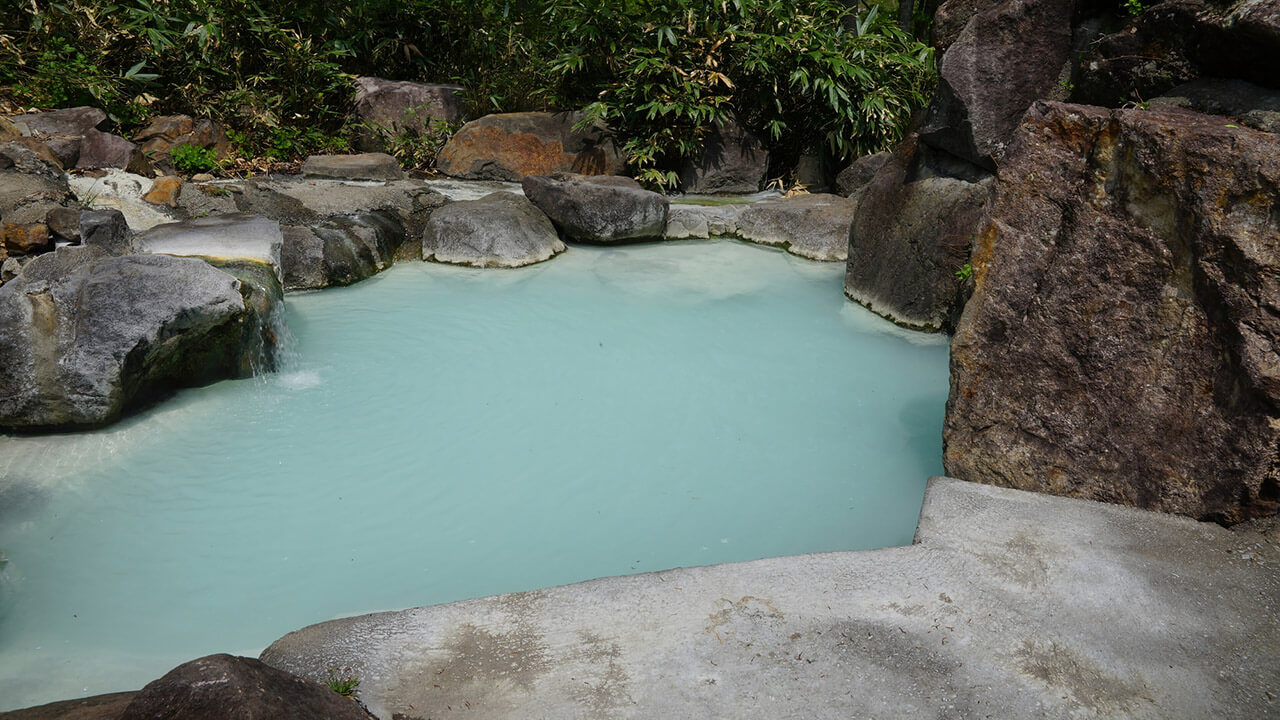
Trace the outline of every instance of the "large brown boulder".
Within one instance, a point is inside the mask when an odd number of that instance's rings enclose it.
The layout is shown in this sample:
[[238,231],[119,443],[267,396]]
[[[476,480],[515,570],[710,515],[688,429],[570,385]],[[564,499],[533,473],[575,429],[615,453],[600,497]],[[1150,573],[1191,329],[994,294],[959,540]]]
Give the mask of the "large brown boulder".
[[1221,118],[1178,110],[1110,110],[1044,102],[1031,109],[1005,158],[973,259],[975,288],[953,339],[951,389],[944,429],[946,471],[957,478],[1125,504],[1230,523],[1277,511],[1280,490],[1280,136],[1232,126]]
[[922,141],[992,171],[1005,152],[1006,146],[1023,113],[1035,100],[1046,97],[1059,82],[1072,53],[1072,21],[1076,0],[1006,0],[991,5],[972,17],[941,58],[938,88],[919,136]]
[[306,680],[252,658],[218,654],[197,659],[181,665],[144,687],[126,708],[119,720],[371,720],[371,716],[355,702],[314,681]]
[[465,124],[444,146],[437,160],[437,169],[444,174],[464,179],[520,182],[526,175],[549,175],[560,172],[596,175],[621,174],[626,165],[613,134],[601,125],[593,125],[580,130],[573,129],[584,117],[579,113],[523,112],[489,115]]
[[13,116],[10,120],[24,135],[36,138],[47,144],[64,168],[74,167],[79,157],[82,137],[90,130],[100,129],[108,124],[108,116],[102,110],[86,106]]
[[937,174],[912,135],[886,159],[858,196],[858,206],[849,233],[844,293],[852,300],[898,324],[919,330],[944,331],[953,329],[963,303],[962,268],[966,262],[991,185],[990,178],[976,181]]

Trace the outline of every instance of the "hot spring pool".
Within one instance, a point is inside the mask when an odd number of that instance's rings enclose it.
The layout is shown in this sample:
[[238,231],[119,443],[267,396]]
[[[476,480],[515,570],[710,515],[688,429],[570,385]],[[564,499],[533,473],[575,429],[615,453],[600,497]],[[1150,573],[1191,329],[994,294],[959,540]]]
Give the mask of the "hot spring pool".
[[0,436],[0,545],[9,561],[0,574],[0,710],[141,686],[182,661],[213,652],[253,654],[288,631],[337,616],[437,603],[628,573],[811,552],[870,548],[911,542],[927,476],[941,473],[941,426],[948,382],[945,338],[904,333],[842,298],[842,265],[815,263],[727,240],[600,249],[577,247],[551,262],[519,270],[474,270],[408,262],[356,286],[288,297],[294,356],[282,373],[187,391],[105,431],[45,437]]

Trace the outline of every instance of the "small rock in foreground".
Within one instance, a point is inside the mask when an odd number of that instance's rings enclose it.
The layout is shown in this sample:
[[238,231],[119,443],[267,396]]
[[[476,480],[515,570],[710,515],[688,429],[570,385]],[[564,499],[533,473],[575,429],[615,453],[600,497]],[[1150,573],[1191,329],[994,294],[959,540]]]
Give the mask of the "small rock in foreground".
[[355,702],[314,681],[307,680],[269,666],[256,659],[219,654],[194,660],[179,666],[142,689],[127,707],[118,720],[373,720],[371,716]]

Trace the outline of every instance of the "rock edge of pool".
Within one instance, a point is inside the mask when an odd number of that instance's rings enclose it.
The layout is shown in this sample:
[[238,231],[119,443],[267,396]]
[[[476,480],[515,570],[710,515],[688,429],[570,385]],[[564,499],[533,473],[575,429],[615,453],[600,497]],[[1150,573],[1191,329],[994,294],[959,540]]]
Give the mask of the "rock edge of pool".
[[697,717],[1128,718],[1259,718],[1280,716],[1280,550],[1262,535],[1142,510],[938,478],[929,481],[914,545],[877,550],[815,554],[607,578],[561,587],[336,620],[306,627],[277,640],[260,657],[271,665],[323,683],[333,667],[361,680],[355,696],[379,719],[439,718],[462,712],[477,718]]

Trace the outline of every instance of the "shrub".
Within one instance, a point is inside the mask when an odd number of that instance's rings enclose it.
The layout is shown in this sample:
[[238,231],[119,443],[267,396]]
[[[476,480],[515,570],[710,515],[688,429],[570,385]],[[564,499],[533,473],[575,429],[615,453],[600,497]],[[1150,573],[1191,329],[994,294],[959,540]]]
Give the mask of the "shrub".
[[898,140],[911,114],[927,100],[932,81],[933,53],[880,15],[876,6],[859,17],[843,0],[557,0],[549,10],[561,32],[563,50],[553,64],[563,84],[600,88],[599,98],[588,107],[591,119],[605,119],[625,134],[627,152],[643,180],[665,187],[675,184],[678,161],[693,155],[714,125],[731,114],[752,131],[770,138],[782,161],[791,165],[800,154],[825,148],[840,159],[878,150]]
[[175,146],[170,149],[170,156],[175,169],[181,174],[192,174],[210,171],[218,167],[218,159],[215,150],[195,145],[183,144]]

